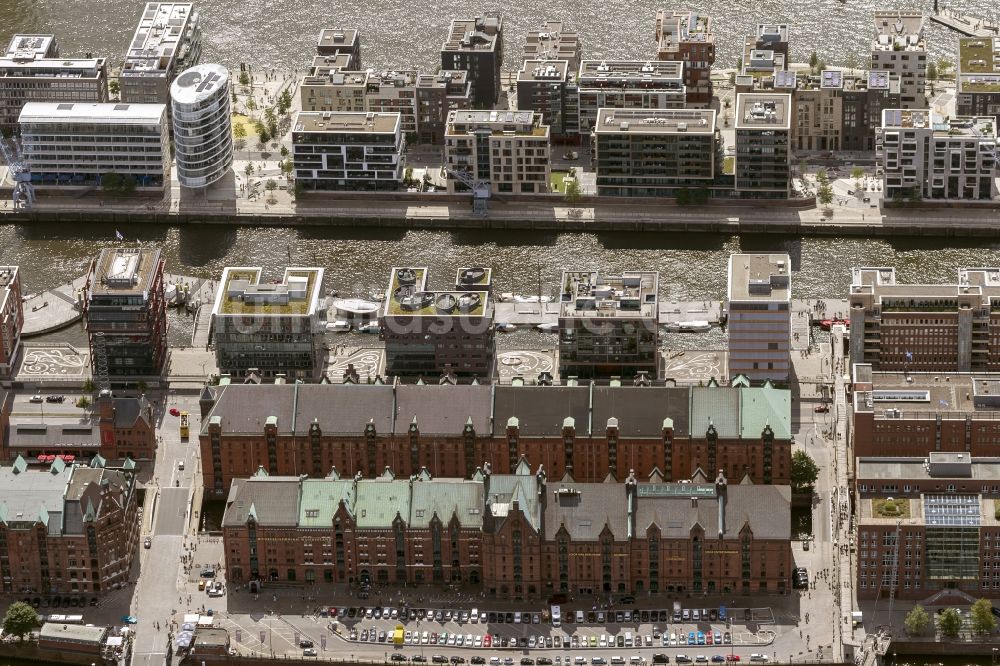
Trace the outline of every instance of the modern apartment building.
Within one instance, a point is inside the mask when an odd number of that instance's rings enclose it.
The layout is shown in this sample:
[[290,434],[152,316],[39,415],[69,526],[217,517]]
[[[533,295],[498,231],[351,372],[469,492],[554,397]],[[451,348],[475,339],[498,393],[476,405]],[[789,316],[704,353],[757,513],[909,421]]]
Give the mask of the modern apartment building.
[[684,189],[693,192],[713,186],[716,170],[716,111],[707,109],[599,109],[592,140],[598,196],[677,197]]
[[713,91],[711,79],[711,69],[715,60],[715,47],[711,16],[700,15],[692,11],[674,11],[659,9],[656,15],[655,38],[657,42],[657,60],[681,62],[685,65],[683,69],[687,108],[707,108],[711,103]]
[[205,493],[221,498],[235,479],[252,477],[262,465],[271,476],[304,474],[322,479],[335,467],[345,478],[359,474],[373,478],[388,466],[404,478],[426,469],[435,476],[470,478],[485,461],[497,472],[513,472],[523,457],[557,479],[569,474],[578,482],[601,482],[610,476],[621,480],[633,469],[639,477],[683,481],[711,469],[722,470],[730,479],[768,484],[788,484],[791,458],[791,391],[773,387],[721,386],[713,380],[703,387],[613,381],[605,385],[573,381],[560,385],[495,384],[436,382],[406,384],[376,380],[372,383],[316,384],[242,384],[225,381],[202,392],[200,441]]
[[735,189],[739,197],[788,199],[790,184],[792,95],[784,93],[742,93],[737,95],[735,107],[736,117]]
[[23,157],[30,169],[33,186],[39,189],[74,189],[86,191],[104,186],[109,175],[129,179],[137,191],[162,191],[169,181],[170,159],[169,124],[165,105],[160,104],[82,103],[29,102],[23,107],[19,120]]
[[20,275],[18,266],[0,266],[0,378],[8,379],[12,376],[20,353],[21,343],[21,332],[23,325],[22,293]]
[[347,65],[344,69],[355,70],[361,70],[361,46],[360,31],[356,29],[330,28],[323,28],[319,35],[316,50],[318,56],[336,58],[342,55],[347,55]]
[[1000,123],[1000,37],[984,38],[959,38],[959,51],[956,80],[957,86],[957,115],[975,117],[992,116],[995,124]]
[[871,152],[876,149],[876,128],[881,125],[882,111],[888,108],[900,108],[900,78],[885,71],[873,71],[863,72],[858,76],[845,75],[843,79],[841,114],[842,123],[840,144],[842,150]]
[[902,109],[885,109],[876,139],[883,170],[883,192],[886,199],[945,199],[990,200],[996,192],[995,179],[997,172],[997,134],[996,121],[992,116],[943,119],[930,111]]
[[734,254],[729,257],[727,299],[729,336],[728,345],[728,372],[730,379],[742,374],[753,382],[768,381],[788,382],[791,369],[791,262],[788,254]]
[[381,338],[385,341],[386,373],[389,377],[436,379],[443,375],[475,378],[482,383],[491,381],[495,371],[495,345],[494,306],[491,290],[491,270],[487,268],[460,268],[454,287],[446,290],[431,290],[429,286],[429,270],[425,267],[399,267],[391,270],[385,304],[380,316]]
[[19,457],[12,464],[0,467],[0,501],[8,510],[0,527],[0,578],[4,594],[52,595],[103,594],[128,584],[132,562],[140,539],[141,522],[139,515],[135,472],[131,469],[107,469],[99,459],[88,466],[69,464],[59,457],[49,464],[38,464]]
[[449,113],[445,136],[445,164],[448,171],[448,192],[467,191],[468,185],[456,173],[473,182],[488,184],[492,193],[544,193],[549,191],[550,167],[550,140],[549,127],[543,124],[541,114],[527,111],[458,110]]
[[789,26],[785,24],[776,24],[762,23],[757,25],[755,34],[745,39],[744,60],[748,51],[758,50],[769,51],[775,54],[775,62],[781,63],[781,69],[787,69],[790,63],[789,46]]
[[285,269],[282,281],[263,282],[261,267],[227,267],[223,272],[215,302],[212,309],[212,324],[217,363],[220,373],[243,379],[251,374],[270,379],[282,374],[289,378],[315,380],[322,371],[323,354],[321,346],[323,331],[320,302],[323,291],[324,269],[312,267],[294,267]]
[[330,112],[304,112],[297,113],[292,132],[292,150],[296,180],[306,191],[327,190],[396,190],[403,179],[403,161],[401,157],[404,145],[400,113]]
[[576,72],[579,68],[582,55],[582,45],[578,32],[565,30],[562,21],[545,21],[540,29],[528,31],[522,52],[523,60],[559,61],[567,61],[569,71]]
[[568,271],[562,273],[559,309],[559,375],[565,379],[572,377],[591,379],[631,378],[642,376],[649,380],[658,380],[660,373],[658,306],[658,273],[651,271],[630,271],[617,275],[603,275],[596,271]]
[[[594,595],[617,593],[786,592],[792,564],[789,487],[730,485],[722,474],[712,482],[673,484],[629,478],[623,483],[575,483],[570,478],[549,485],[543,468],[534,473],[523,459],[513,474],[494,474],[488,466],[469,478],[434,478],[425,470],[409,478],[396,478],[389,469],[376,478],[343,478],[334,471],[324,480],[261,474],[233,485],[222,524],[229,579],[257,591],[262,581],[385,585],[462,584],[477,587],[495,599],[532,599],[559,593]],[[584,564],[603,555],[607,564],[601,567]],[[313,543],[330,544],[319,553]]]
[[995,310],[995,299],[1000,298],[1000,268],[960,268],[955,284],[897,284],[895,269],[890,267],[865,267],[852,269],[852,281],[848,298],[850,310],[850,358],[852,363],[866,363],[881,371],[966,372],[1000,372],[1000,310]]
[[200,17],[192,3],[172,2],[147,2],[132,40],[127,50],[119,79],[122,101],[132,103],[147,103],[170,104],[171,83],[179,73],[197,64],[200,58],[202,42]]
[[448,36],[441,48],[441,70],[465,70],[469,72],[469,80],[472,86],[473,102],[474,108],[491,109],[496,105],[502,94],[501,69],[503,62],[503,19],[501,15],[493,14],[471,19],[452,19]]
[[230,87],[229,72],[225,67],[215,64],[199,64],[181,73],[173,82],[170,89],[177,180],[183,188],[205,188],[220,180],[228,173],[233,162],[233,138],[230,109]]
[[632,108],[657,109],[684,108],[686,103],[684,76],[685,63],[669,61],[610,61],[584,60],[581,64],[578,80],[579,96],[579,131],[582,137],[589,137],[595,126],[598,110],[602,108]]
[[517,109],[535,111],[542,115],[542,122],[550,127],[552,142],[576,142],[580,141],[579,122],[579,92],[576,80],[576,71],[571,68],[569,61],[563,60],[525,60],[517,76]]
[[103,460],[124,465],[127,461],[154,460],[157,446],[156,423],[152,404],[143,396],[114,396],[110,390],[102,390],[92,409],[82,410],[74,404],[77,397],[71,395],[63,402],[33,402],[34,391],[21,393],[6,392],[0,395],[0,434],[2,441],[0,461],[13,461],[20,456],[29,461],[52,461],[57,458],[81,462]]
[[98,378],[106,371],[112,381],[127,381],[131,378],[160,376],[166,356],[166,303],[163,286],[163,273],[165,262],[158,248],[105,248],[92,263],[87,274],[84,316],[88,333],[92,368]]
[[954,593],[990,598],[1000,597],[1000,557],[995,549],[1000,536],[1000,523],[997,519],[995,507],[1000,498],[1000,476],[996,472],[998,457],[974,457],[966,452],[931,452],[924,457],[858,458],[855,504],[858,508],[858,557],[856,574],[859,599],[898,598],[916,602],[952,589]]
[[327,73],[304,77],[300,92],[303,111],[345,111],[387,114],[399,113],[401,118],[401,131],[404,137],[418,133],[417,115],[418,111],[417,91],[418,75],[416,71],[409,70],[377,72],[373,70],[361,71],[332,70]]
[[418,141],[443,145],[448,116],[451,111],[472,108],[472,95],[467,70],[442,70],[435,74],[418,75],[416,89],[416,103],[417,111],[416,132]]
[[900,76],[901,106],[905,109],[924,109],[928,106],[925,93],[927,62],[928,55],[924,35],[924,18],[922,13],[877,10],[874,14],[874,27],[875,31],[871,52],[871,70],[884,71]]
[[28,102],[85,102],[102,103],[108,100],[106,62],[104,58],[59,58],[57,41],[53,35],[33,35],[17,34],[12,38],[4,55],[0,57],[0,131],[9,133],[15,129],[24,104]]

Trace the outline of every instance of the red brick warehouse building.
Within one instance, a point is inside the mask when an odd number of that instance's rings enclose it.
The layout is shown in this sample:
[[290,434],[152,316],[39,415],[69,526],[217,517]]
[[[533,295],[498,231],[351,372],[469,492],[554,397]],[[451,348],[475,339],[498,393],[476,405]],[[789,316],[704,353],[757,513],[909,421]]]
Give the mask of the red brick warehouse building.
[[691,387],[573,384],[564,386],[330,384],[226,385],[205,388],[201,399],[202,425],[200,436],[204,487],[209,496],[224,497],[234,479],[251,477],[261,466],[272,476],[301,475],[322,479],[333,468],[346,477],[359,473],[371,479],[388,467],[403,478],[427,469],[435,476],[470,478],[477,467],[488,461],[495,473],[510,473],[523,456],[533,466],[541,465],[553,479],[569,474],[579,482],[599,482],[610,476],[622,480],[631,469],[642,479],[655,473],[665,480],[688,479],[700,471],[711,478],[720,469],[730,478],[769,484],[788,483],[790,470],[791,426],[789,391],[772,387],[723,386]]

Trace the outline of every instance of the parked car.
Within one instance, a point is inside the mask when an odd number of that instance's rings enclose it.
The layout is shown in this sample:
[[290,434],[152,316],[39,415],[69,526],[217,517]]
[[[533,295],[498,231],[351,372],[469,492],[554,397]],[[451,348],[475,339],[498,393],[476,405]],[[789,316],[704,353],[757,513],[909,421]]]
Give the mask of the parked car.
[[144,540],[143,545],[145,549],[150,549],[151,547],[151,537],[147,536]]
[[310,648],[303,649],[303,656],[309,656],[314,657],[318,656],[317,650],[314,648],[310,647]]

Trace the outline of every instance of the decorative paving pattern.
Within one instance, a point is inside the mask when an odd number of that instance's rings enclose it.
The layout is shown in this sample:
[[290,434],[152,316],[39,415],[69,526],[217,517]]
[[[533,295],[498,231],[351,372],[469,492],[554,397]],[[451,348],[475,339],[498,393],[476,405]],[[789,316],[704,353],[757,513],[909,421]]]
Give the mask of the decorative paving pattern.
[[719,351],[685,351],[680,353],[672,352],[666,355],[666,362],[665,377],[677,380],[678,382],[707,381],[714,376],[720,382],[725,374],[725,352]]
[[551,353],[539,351],[519,350],[498,353],[497,365],[501,383],[508,383],[514,376],[521,376],[527,381],[533,381],[541,372],[548,372],[555,375],[555,362]]
[[89,351],[79,350],[69,345],[33,346],[26,345],[21,365],[17,373],[17,379],[69,379],[76,378],[83,379],[90,375]]
[[369,376],[373,379],[382,372],[384,365],[384,350],[379,348],[347,348],[339,353],[331,351],[326,370],[326,374],[331,382],[341,383],[349,364],[353,364],[355,370],[359,376],[359,381],[366,382]]

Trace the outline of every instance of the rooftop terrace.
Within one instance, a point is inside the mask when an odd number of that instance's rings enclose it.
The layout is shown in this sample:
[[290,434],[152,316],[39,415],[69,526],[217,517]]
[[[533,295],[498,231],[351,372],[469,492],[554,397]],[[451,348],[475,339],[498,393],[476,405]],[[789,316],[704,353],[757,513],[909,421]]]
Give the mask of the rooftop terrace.
[[324,269],[312,267],[290,267],[285,270],[283,280],[269,283],[261,283],[262,270],[258,267],[227,267],[223,273],[220,286],[213,309],[213,315],[269,315],[273,316],[290,315],[310,316],[316,312],[322,286]]
[[598,113],[594,131],[598,134],[684,134],[715,135],[716,111],[709,109],[630,109],[600,108]]
[[126,52],[122,75],[164,75],[172,69],[174,61],[183,56],[183,50],[188,47],[182,43],[189,22],[198,20],[198,14],[194,12],[192,3],[158,2],[149,2],[145,6],[143,13],[132,40]]
[[958,92],[1000,93],[1000,37],[994,38],[963,38],[959,40]]
[[732,254],[729,260],[729,283],[728,300],[733,301],[782,301],[789,302],[791,297],[790,274],[790,257],[786,254]]
[[293,132],[345,133],[397,133],[401,122],[401,115],[397,113],[355,112],[308,112],[304,111],[298,113],[293,124]]
[[737,94],[736,110],[736,129],[789,129],[790,123],[791,94],[755,92]]
[[627,271],[619,275],[603,275],[597,271],[563,271],[560,301],[560,317],[595,317],[656,318],[658,311],[658,273],[653,271]]
[[923,13],[896,11],[876,11],[874,15],[874,38],[872,46],[874,51],[922,51],[926,48],[923,34],[924,24]]
[[477,17],[473,19],[453,19],[450,27],[449,36],[442,46],[442,51],[495,51],[501,35],[503,20],[501,15],[488,15],[484,17]]
[[143,294],[148,291],[161,266],[161,251],[157,249],[135,248],[107,248],[102,250],[95,263],[95,271],[90,288],[92,294],[123,294],[132,293]]
[[475,284],[470,284],[462,289],[438,290],[428,290],[428,267],[394,267],[391,272],[384,310],[384,316],[434,316],[465,317],[482,316],[488,313],[491,307],[489,288],[484,280],[489,280],[489,275],[484,275],[479,284],[483,285],[483,290],[475,290]]

